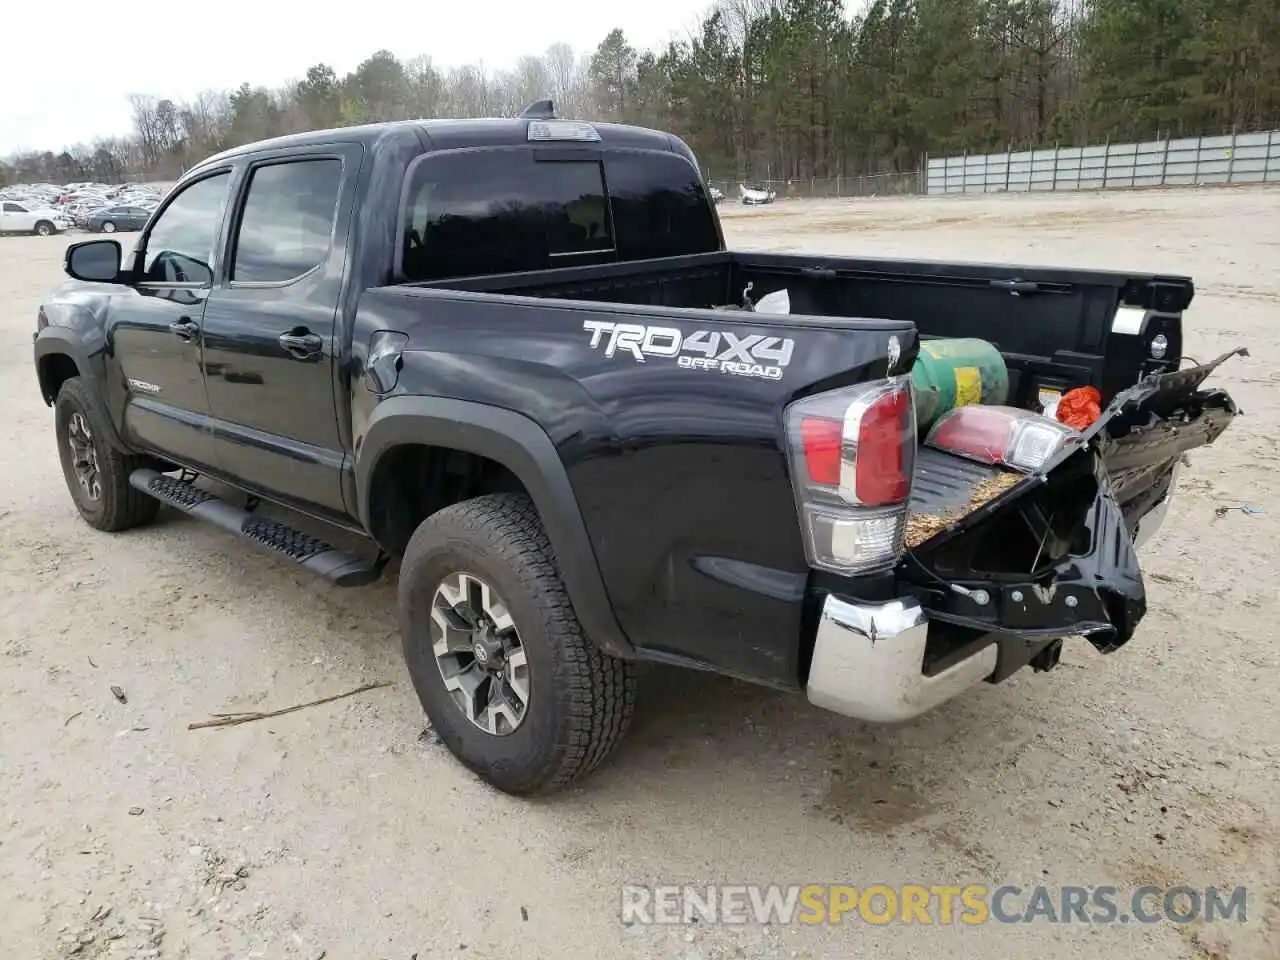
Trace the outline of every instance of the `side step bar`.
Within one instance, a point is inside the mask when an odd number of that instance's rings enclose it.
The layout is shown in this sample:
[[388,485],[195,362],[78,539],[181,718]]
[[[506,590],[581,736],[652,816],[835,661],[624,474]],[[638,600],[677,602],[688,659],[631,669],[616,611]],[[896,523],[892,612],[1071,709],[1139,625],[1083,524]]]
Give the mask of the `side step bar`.
[[330,580],[340,587],[361,586],[374,582],[380,576],[381,568],[375,561],[364,560],[280,522],[257,516],[197,487],[191,482],[162,474],[152,469],[137,469],[129,476],[130,484],[137,489],[185,513],[210,522],[258,545],[293,560],[312,572]]

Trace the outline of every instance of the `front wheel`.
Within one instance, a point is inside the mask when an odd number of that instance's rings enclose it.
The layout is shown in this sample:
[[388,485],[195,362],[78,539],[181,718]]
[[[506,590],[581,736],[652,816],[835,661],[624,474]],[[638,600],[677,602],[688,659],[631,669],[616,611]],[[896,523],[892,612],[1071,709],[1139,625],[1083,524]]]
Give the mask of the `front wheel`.
[[463,764],[499,790],[516,795],[545,794],[598,767],[621,738],[632,719],[635,699],[634,666],[602,653],[584,634],[558,573],[551,549],[533,503],[524,495],[502,494],[479,497],[444,509],[422,523],[411,538],[401,565],[398,607],[408,672],[427,716],[445,744]]
[[79,513],[90,526],[103,531],[121,531],[150,522],[157,514],[161,502],[130,486],[129,475],[134,469],[147,465],[140,457],[123,454],[112,446],[104,435],[106,414],[80,378],[74,376],[63,383],[55,403],[55,428],[60,459],[66,483]]
[[47,237],[52,235],[56,232],[56,228],[54,224],[48,221],[40,221],[35,225],[34,232],[37,236]]
[[116,232],[116,225],[110,221],[105,221],[101,227],[102,232],[110,234]]

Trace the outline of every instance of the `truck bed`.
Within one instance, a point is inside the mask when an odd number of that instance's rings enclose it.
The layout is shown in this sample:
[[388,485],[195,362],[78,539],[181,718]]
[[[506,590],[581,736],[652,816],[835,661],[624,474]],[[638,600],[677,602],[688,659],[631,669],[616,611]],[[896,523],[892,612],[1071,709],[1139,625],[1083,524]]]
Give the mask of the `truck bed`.
[[[1035,410],[1040,389],[1061,390],[1088,383],[1098,387],[1106,400],[1144,375],[1177,370],[1181,353],[1179,316],[1194,295],[1191,281],[1184,278],[1007,265],[875,260],[725,251],[684,257],[432,282],[420,286],[487,293],[678,308],[710,308],[741,304],[743,291],[750,283],[752,300],[785,287],[793,315],[911,321],[923,337],[978,337],[996,344],[1010,370],[1011,403]],[[1112,336],[1112,324],[1121,305],[1132,308],[1141,321],[1136,335]],[[1162,332],[1169,343],[1161,359],[1151,359],[1148,343]]]

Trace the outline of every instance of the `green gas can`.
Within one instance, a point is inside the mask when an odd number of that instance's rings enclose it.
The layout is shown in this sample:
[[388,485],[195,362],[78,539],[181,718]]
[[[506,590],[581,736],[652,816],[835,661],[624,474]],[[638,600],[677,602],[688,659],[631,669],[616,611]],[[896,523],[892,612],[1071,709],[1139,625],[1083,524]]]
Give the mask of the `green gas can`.
[[924,433],[944,414],[957,407],[969,404],[1002,405],[1007,402],[1009,391],[1009,371],[999,350],[990,342],[973,338],[922,340],[912,371],[918,429]]

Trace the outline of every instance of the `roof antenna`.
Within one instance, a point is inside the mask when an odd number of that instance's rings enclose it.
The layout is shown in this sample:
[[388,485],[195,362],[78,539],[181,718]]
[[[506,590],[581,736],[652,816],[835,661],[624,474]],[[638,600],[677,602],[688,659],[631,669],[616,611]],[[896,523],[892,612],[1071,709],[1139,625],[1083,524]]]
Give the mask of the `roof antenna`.
[[550,98],[533,102],[520,114],[520,118],[525,119],[531,119],[544,120],[555,119],[555,109],[553,101]]

